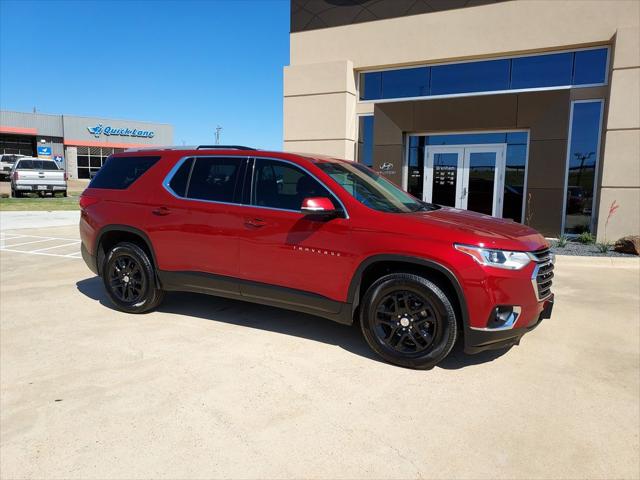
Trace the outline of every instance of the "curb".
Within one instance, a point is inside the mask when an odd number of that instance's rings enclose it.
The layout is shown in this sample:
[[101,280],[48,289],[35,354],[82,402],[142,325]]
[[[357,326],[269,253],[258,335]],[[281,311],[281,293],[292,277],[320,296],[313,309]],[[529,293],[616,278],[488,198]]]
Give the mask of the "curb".
[[577,256],[568,256],[556,255],[556,266],[594,267],[596,268],[601,267],[618,268],[640,269],[640,257],[599,257]]

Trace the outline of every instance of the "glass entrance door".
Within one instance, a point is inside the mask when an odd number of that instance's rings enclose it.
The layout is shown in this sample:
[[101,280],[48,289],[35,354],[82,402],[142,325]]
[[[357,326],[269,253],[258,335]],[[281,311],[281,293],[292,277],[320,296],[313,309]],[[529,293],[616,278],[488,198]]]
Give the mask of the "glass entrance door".
[[494,145],[442,146],[427,147],[425,154],[425,160],[423,200],[429,202],[478,212],[497,217],[502,217],[506,145],[502,144]]

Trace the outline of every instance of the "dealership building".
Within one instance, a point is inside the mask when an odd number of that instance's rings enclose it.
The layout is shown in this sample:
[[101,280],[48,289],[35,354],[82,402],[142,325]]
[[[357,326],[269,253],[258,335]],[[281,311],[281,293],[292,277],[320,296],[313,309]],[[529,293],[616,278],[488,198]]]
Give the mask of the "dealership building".
[[64,166],[69,178],[80,179],[87,179],[100,168],[110,154],[137,147],[149,147],[173,144],[173,125],[127,120],[118,120],[103,118],[16,112],[2,110],[0,114],[0,153],[13,153],[54,159]]
[[589,232],[609,241],[640,231],[640,2],[633,0],[588,1],[573,0],[291,0],[290,64],[284,68],[284,149],[325,154],[363,162],[425,201],[467,209],[528,224],[549,236]]

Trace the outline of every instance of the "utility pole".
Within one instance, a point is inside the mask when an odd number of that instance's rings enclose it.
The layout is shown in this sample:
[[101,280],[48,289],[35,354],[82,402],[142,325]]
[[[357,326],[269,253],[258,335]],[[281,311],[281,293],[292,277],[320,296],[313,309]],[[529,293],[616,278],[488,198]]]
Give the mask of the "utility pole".
[[219,125],[218,125],[215,130],[215,144],[218,145],[220,144],[220,137],[222,129],[223,128]]

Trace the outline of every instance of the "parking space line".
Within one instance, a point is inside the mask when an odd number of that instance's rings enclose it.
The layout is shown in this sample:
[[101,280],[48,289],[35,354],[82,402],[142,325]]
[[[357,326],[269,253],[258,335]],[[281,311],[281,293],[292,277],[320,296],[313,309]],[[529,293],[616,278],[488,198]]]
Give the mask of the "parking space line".
[[12,248],[14,247],[32,244],[36,243],[40,243],[44,242],[51,241],[51,239],[39,239],[41,240],[36,240],[30,241],[14,244],[8,245],[8,247]]
[[19,237],[14,237],[14,239],[17,238],[26,238],[24,239],[31,238],[49,240],[53,240],[74,241],[79,241],[79,239],[77,238],[72,238],[52,237],[39,236],[31,235],[22,235]]
[[[57,245],[40,249],[30,251],[29,253],[35,253],[53,249],[60,248],[67,246],[76,245],[81,242],[78,240],[70,243],[60,244],[62,245]],[[13,247],[13,246],[14,245],[10,246]]]
[[82,257],[77,256],[76,257],[77,253],[62,255],[63,254],[58,254],[42,252],[27,251],[19,250],[15,250],[4,248],[0,248],[0,251],[10,252],[14,253],[18,253],[34,255],[49,256],[53,257],[66,258],[78,259]]

